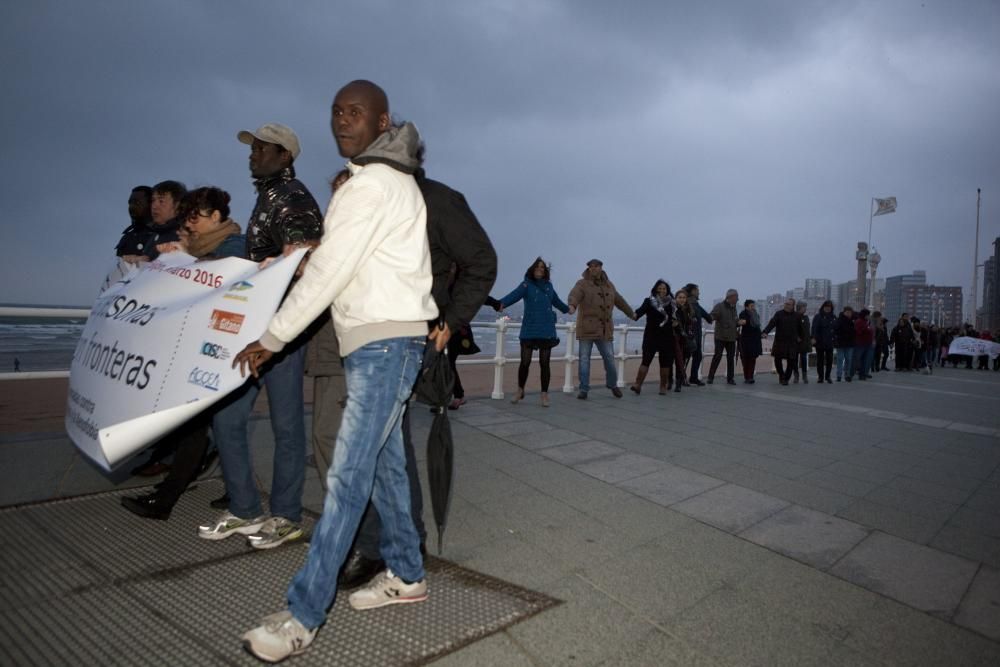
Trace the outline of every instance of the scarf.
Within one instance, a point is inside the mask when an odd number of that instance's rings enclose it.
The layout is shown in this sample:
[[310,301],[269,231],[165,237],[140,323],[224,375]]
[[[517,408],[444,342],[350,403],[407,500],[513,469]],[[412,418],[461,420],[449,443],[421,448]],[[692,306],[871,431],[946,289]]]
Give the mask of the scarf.
[[187,244],[187,253],[195,257],[200,258],[213,253],[216,248],[227,238],[232,235],[241,233],[241,229],[239,225],[230,219],[228,219],[215,229],[205,233],[190,235]]
[[671,314],[673,311],[674,300],[669,294],[667,296],[661,299],[658,295],[653,295],[649,297],[649,303],[653,308],[663,315],[663,319],[658,326],[663,327],[670,321]]

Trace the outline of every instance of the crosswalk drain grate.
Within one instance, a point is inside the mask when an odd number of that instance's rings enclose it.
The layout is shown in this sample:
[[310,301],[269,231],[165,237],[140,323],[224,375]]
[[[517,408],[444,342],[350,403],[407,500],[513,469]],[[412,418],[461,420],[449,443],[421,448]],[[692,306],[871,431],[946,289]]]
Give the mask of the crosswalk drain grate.
[[[209,480],[183,496],[168,522],[142,520],[120,508],[121,491],[0,509],[0,569],[0,665],[239,665],[261,664],[242,650],[238,636],[265,615],[283,608],[286,585],[304,561],[308,545],[303,542],[260,552],[251,550],[240,537],[214,542],[197,539],[194,526],[213,516],[207,501],[222,494],[221,481]],[[458,649],[558,603],[555,599],[466,569],[430,556],[426,563],[430,595],[426,602],[363,612],[351,610],[342,594],[309,652],[293,660],[294,665],[419,665]]]

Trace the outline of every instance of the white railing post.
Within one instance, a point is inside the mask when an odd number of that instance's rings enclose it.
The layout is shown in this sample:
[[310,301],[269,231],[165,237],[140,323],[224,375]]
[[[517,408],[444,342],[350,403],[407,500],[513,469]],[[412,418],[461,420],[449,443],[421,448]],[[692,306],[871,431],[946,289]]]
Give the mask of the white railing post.
[[576,321],[571,321],[567,326],[567,339],[566,350],[564,358],[564,378],[563,393],[572,393],[575,389],[575,384],[572,379],[573,371],[573,363],[576,358],[574,355]]
[[499,400],[504,398],[503,385],[503,368],[506,362],[505,353],[505,339],[504,335],[507,328],[507,322],[505,317],[498,317],[497,322],[494,364],[494,384],[491,399]]
[[617,357],[617,374],[618,376],[617,387],[621,388],[625,386],[625,381],[624,377],[625,371],[625,361],[627,358],[627,346],[628,324],[619,325],[619,330],[621,334],[619,345],[619,349]]
[[[702,331],[702,338],[701,345],[702,357],[699,363],[698,374],[697,376],[700,380],[704,375],[704,367],[705,361],[709,358],[705,351],[705,345],[709,332],[708,330],[703,328]],[[714,353],[714,327],[712,331],[713,337],[713,355]]]

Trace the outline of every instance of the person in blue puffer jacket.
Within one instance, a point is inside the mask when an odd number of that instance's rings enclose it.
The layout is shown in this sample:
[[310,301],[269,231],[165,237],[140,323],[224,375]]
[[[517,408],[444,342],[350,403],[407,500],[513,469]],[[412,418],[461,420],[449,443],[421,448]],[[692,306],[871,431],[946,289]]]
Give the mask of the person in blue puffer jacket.
[[541,404],[545,407],[549,407],[548,389],[551,375],[550,366],[551,349],[560,343],[555,330],[556,318],[553,308],[565,314],[569,312],[569,308],[558,296],[550,280],[550,266],[539,256],[525,273],[524,281],[511,292],[499,300],[500,308],[505,308],[524,299],[524,314],[519,336],[521,353],[518,375],[518,394],[511,402],[516,404],[525,397],[524,390],[534,350],[538,350],[541,370]]

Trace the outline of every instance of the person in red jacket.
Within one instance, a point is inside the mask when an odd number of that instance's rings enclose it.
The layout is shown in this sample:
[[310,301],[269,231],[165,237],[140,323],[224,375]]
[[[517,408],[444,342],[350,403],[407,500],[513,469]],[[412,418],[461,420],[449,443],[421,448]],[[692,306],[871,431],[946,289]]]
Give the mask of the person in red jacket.
[[851,375],[857,374],[860,380],[866,380],[872,378],[870,372],[874,348],[875,332],[870,319],[870,311],[866,308],[860,311],[858,318],[854,321],[855,335],[855,348],[853,356],[853,365]]

